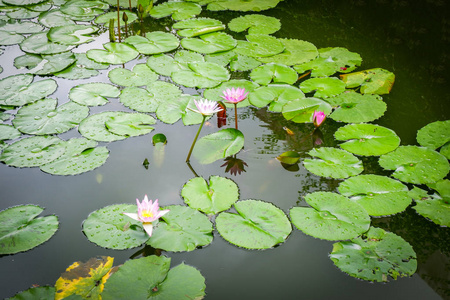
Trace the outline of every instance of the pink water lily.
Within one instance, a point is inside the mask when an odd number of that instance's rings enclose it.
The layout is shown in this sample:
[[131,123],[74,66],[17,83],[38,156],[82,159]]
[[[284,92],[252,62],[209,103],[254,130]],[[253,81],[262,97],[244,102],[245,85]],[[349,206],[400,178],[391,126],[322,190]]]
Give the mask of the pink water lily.
[[197,110],[188,108],[195,112],[199,113],[204,116],[209,116],[213,115],[213,114],[223,110],[218,104],[217,102],[210,100],[205,99],[202,99],[198,100],[194,100],[194,102],[197,108]]
[[236,88],[235,90],[234,86],[232,89],[227,89],[224,91],[223,92],[224,96],[220,96],[228,103],[236,104],[246,99],[249,92],[245,93],[245,88]]
[[146,194],[141,204],[137,198],[136,200],[138,209],[138,213],[122,213],[125,215],[135,220],[142,222],[143,227],[146,232],[150,237],[152,235],[153,227],[152,223],[170,211],[168,210],[160,210],[157,198],[153,203],[151,199],[150,202]]
[[322,124],[326,117],[325,113],[321,111],[315,111],[313,115],[313,122],[315,127],[317,128]]

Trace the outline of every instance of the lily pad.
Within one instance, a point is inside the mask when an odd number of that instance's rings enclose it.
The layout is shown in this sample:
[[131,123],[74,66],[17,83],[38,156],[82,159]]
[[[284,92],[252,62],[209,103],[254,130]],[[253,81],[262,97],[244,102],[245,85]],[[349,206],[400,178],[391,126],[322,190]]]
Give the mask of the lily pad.
[[301,64],[309,61],[315,59],[318,55],[318,51],[315,45],[309,42],[301,40],[293,39],[278,39],[279,43],[280,41],[285,49],[281,52],[267,57],[260,57],[257,59],[264,63],[277,63],[286,65],[291,66]]
[[48,0],[2,0],[3,3],[15,6],[25,6],[38,4],[44,2]]
[[193,153],[194,157],[202,164],[208,164],[235,154],[239,152],[243,148],[244,144],[244,135],[240,131],[233,128],[227,128],[205,136],[199,139],[196,144]]
[[432,183],[441,180],[447,175],[450,170],[450,165],[447,159],[442,155],[434,151],[427,148],[415,146],[400,146],[395,151],[381,156],[379,160],[380,166],[388,170],[394,170],[392,176],[404,182],[419,184]]
[[232,180],[218,176],[211,176],[209,179],[209,184],[201,177],[196,177],[188,181],[183,187],[181,191],[181,194],[186,204],[193,208],[201,211],[207,214],[215,214],[228,209],[238,200],[239,196],[238,186]]
[[0,45],[5,46],[13,45],[21,43],[25,38],[22,34],[15,33],[11,33],[0,29]]
[[370,156],[378,156],[395,150],[400,145],[400,139],[393,130],[378,125],[368,124],[350,124],[339,128],[335,133],[335,139],[342,141],[347,141],[339,145],[341,148],[357,155]]
[[138,64],[134,66],[132,71],[124,68],[116,68],[111,70],[108,74],[109,79],[114,83],[122,86],[131,87],[144,86],[153,82],[158,79],[158,75],[154,72],[145,64]]
[[74,25],[75,21],[72,20],[70,16],[62,12],[58,9],[52,9],[52,10],[45,12],[44,12],[39,15],[39,20],[38,18],[39,23],[49,28],[58,26],[69,25]]
[[301,90],[293,86],[285,84],[270,84],[267,86],[259,87],[249,94],[249,103],[257,107],[264,107],[269,105],[268,110],[275,112],[281,112],[284,105],[292,100],[303,99],[306,97]]
[[98,106],[106,104],[110,102],[105,98],[109,97],[114,98],[120,96],[120,90],[116,87],[110,84],[98,82],[88,83],[78,85],[72,88],[69,93],[69,98],[73,101],[79,104],[87,106]]
[[308,154],[316,158],[310,159],[306,158],[303,163],[305,168],[312,173],[320,176],[341,179],[360,174],[364,169],[362,162],[352,154],[346,151],[340,149],[325,147],[316,149],[312,149]]
[[109,8],[109,5],[102,1],[98,0],[71,0],[64,3],[60,8],[61,12],[66,13],[64,14],[70,15],[77,18],[82,18],[82,20],[92,20],[96,16],[102,13]]
[[229,29],[236,32],[242,32],[248,29],[248,34],[273,34],[281,28],[281,24],[279,19],[272,17],[263,15],[255,14],[251,14],[249,15],[241,16],[237,18],[232,19],[228,24]]
[[74,138],[63,143],[66,149],[63,155],[60,156],[51,162],[41,166],[40,169],[44,172],[55,175],[76,175],[96,169],[105,163],[109,155],[109,152],[106,147],[96,147],[98,143],[82,138]]
[[391,178],[384,176],[369,174],[371,175],[361,175],[347,179],[339,184],[339,192],[343,195],[348,197],[353,201],[358,203],[372,216],[381,216],[392,215],[404,211],[410,204],[412,200],[408,193],[408,188],[400,182]]
[[236,48],[234,50],[236,53],[253,57],[266,57],[275,55],[281,53],[285,48],[284,44],[279,40],[273,36],[262,34],[250,34],[246,36],[247,41],[238,41]]
[[31,35],[21,42],[19,46],[20,46],[21,50],[27,53],[39,54],[43,55],[48,54],[56,54],[64,52],[71,50],[75,46],[69,45],[64,45],[59,43],[55,43],[48,40],[46,31],[41,33],[36,33]]
[[129,137],[130,136],[137,136],[146,134],[154,130],[154,126],[149,126],[156,123],[156,120],[151,116],[146,114],[138,113],[128,113],[111,117],[111,118],[104,123],[108,131],[115,134]]
[[58,73],[64,70],[76,61],[74,53],[70,52],[65,52],[58,54],[48,55],[26,54],[15,58],[14,62],[15,68],[21,68],[25,67],[29,69],[28,73],[39,75],[48,75]]
[[201,13],[202,9],[200,5],[193,3],[178,1],[170,1],[172,2],[167,2],[159,4],[153,7],[149,13],[153,17],[158,19],[163,17],[172,16],[172,20],[181,20],[188,19],[192,18]]
[[76,62],[61,71],[52,73],[56,76],[67,79],[74,80],[81,79],[85,79],[96,76],[100,73],[96,70],[106,69],[110,66],[109,64],[97,63],[92,60],[88,59],[85,53],[75,53]]
[[280,83],[293,84],[297,82],[298,76],[297,72],[291,68],[285,65],[272,63],[270,63],[258,67],[253,70],[250,74],[251,79],[257,83],[261,85],[267,85],[270,83]]
[[52,42],[67,45],[79,45],[85,43],[93,42],[96,38],[91,35],[96,34],[99,29],[98,27],[79,24],[74,25],[67,25],[52,27],[47,34],[48,39]]
[[271,203],[255,200],[245,200],[234,203],[237,213],[233,213],[223,212],[216,217],[216,227],[221,236],[229,242],[237,246],[249,249],[266,249],[271,248],[280,243],[284,242],[292,230],[292,226],[284,212]]
[[6,140],[10,140],[15,139],[21,136],[21,132],[16,129],[16,128],[10,125],[4,124],[0,124],[0,141]]
[[345,92],[335,97],[325,99],[332,105],[337,107],[330,116],[333,120],[349,123],[360,123],[373,121],[381,117],[387,109],[387,105],[382,100],[380,96],[376,95],[366,94],[362,95],[353,91]]
[[342,240],[354,238],[360,235],[368,230],[370,225],[370,218],[367,212],[358,204],[353,202],[345,196],[330,192],[315,192],[305,196],[305,201],[312,207],[293,207],[290,211],[292,222],[297,228],[307,234],[317,238],[328,240]]
[[299,153],[295,151],[286,151],[278,156],[277,158],[281,163],[291,165],[298,163],[301,157]]
[[136,213],[137,209],[136,205],[124,204],[114,204],[92,212],[83,223],[83,232],[90,241],[102,247],[119,250],[124,249],[128,249],[140,246],[148,240],[148,236],[142,227],[142,223],[122,214],[125,212],[130,213]]
[[274,7],[282,0],[229,0],[225,1],[215,1],[207,5],[207,9],[213,11],[229,10],[236,11],[260,11],[269,9]]
[[130,36],[123,41],[133,46],[140,53],[149,55],[162,53],[171,51],[177,48],[180,43],[177,37],[170,33],[159,31],[152,32],[146,33],[145,37],[139,36]]
[[[117,11],[113,11],[105,13],[99,16],[95,19],[95,23],[98,24],[109,25],[110,20],[113,19],[114,21],[114,27],[117,28],[118,26],[117,17]],[[120,23],[121,27],[126,25],[124,21],[122,21],[123,15],[124,13],[127,17],[128,19],[126,24],[130,24],[138,20],[138,16],[134,13],[128,10],[120,10]]]
[[19,205],[0,211],[0,255],[11,254],[29,250],[47,241],[54,235],[58,228],[59,224],[57,216],[36,217],[44,211],[44,209],[35,205]]
[[173,26],[174,29],[178,29],[177,34],[183,37],[193,37],[213,32],[220,31],[225,29],[225,25],[223,25],[221,21],[215,19],[209,18],[193,18],[191,19],[185,20],[175,23]]
[[148,58],[147,64],[152,70],[161,75],[166,76],[171,76],[171,74],[183,70],[189,70],[187,63],[192,62],[204,62],[204,58],[201,54],[184,50],[182,50],[177,52],[173,58],[171,56],[159,54],[160,55],[154,55]]
[[330,76],[336,73],[339,69],[336,63],[331,59],[320,57],[318,57],[313,60],[297,65],[292,67],[300,74],[305,72],[310,71],[310,77],[325,77]]
[[209,54],[205,56],[205,61],[216,63],[220,65],[225,67],[225,66],[229,65],[231,71],[249,71],[263,64],[255,58],[240,54],[236,53],[231,50],[231,51]]
[[6,16],[7,16],[12,19],[31,19],[35,18],[39,16],[40,12],[36,11],[33,11],[25,7],[21,7],[6,12]]
[[60,145],[61,139],[53,136],[34,136],[22,139],[6,147],[0,155],[0,161],[2,161],[9,166],[20,167],[36,167],[51,162],[63,154],[65,150],[65,147]]
[[181,40],[181,45],[186,49],[206,54],[216,53],[230,50],[236,47],[237,41],[231,36],[223,32],[211,32],[213,33],[204,34],[196,38],[185,38]]
[[341,80],[346,83],[347,88],[355,88],[360,86],[360,92],[363,94],[388,94],[392,88],[395,80],[395,75],[391,72],[380,68],[376,68],[363,71],[353,73],[345,74],[340,75]]
[[361,237],[356,238],[350,241],[338,242],[334,244],[330,257],[337,267],[351,276],[368,281],[387,282],[389,277],[393,277],[394,281],[398,277],[410,276],[415,273],[417,266],[416,254],[410,244],[400,237],[393,233],[387,232],[380,228],[371,227],[369,231]]
[[446,179],[437,182],[437,183],[429,185],[438,191],[439,195],[436,194],[429,196],[426,191],[420,189],[416,187],[410,192],[414,192],[416,188],[417,189],[423,192],[419,197],[415,196],[414,197],[416,204],[413,208],[421,215],[429,219],[438,225],[450,227],[450,181]]
[[182,119],[184,125],[200,124],[204,118],[201,115],[191,110],[192,109],[197,109],[194,102],[194,99],[200,99],[200,96],[193,96],[184,94],[179,97],[172,99],[169,101],[161,101],[156,111],[156,115],[158,119],[165,123],[172,124]]
[[40,287],[36,287],[30,288],[26,290],[16,294],[15,296],[8,298],[5,299],[7,300],[23,300],[44,299],[54,299],[55,293],[55,289],[54,287],[46,286],[42,286]]
[[[227,89],[238,88],[244,88],[246,93],[251,93],[260,86],[258,84],[248,80],[239,80],[233,79],[222,83],[218,86],[214,88],[204,90],[203,96],[207,99],[217,101],[223,101],[225,100],[220,96],[224,96],[223,92]],[[248,98],[237,104],[237,107],[244,107],[249,105]],[[225,106],[234,107],[234,104],[230,104],[225,102]]]
[[174,82],[187,87],[208,88],[214,87],[218,85],[222,82],[226,81],[231,77],[227,69],[218,65],[214,63],[202,62],[187,63],[189,70],[181,70],[177,72],[173,72],[171,75]]
[[340,94],[345,91],[345,83],[337,78],[331,77],[324,78],[311,78],[305,81],[300,84],[300,88],[304,93],[308,93],[313,92],[315,97],[325,98],[335,96]]
[[107,111],[91,115],[80,123],[78,129],[82,136],[86,137],[86,138],[98,141],[108,142],[120,140],[127,138],[129,136],[119,135],[115,134],[109,131],[105,125],[107,121],[111,120],[111,118],[127,114],[126,112],[116,111]]
[[418,130],[417,135],[417,140],[420,145],[434,150],[447,144],[448,145],[450,141],[450,119],[445,121],[438,121],[430,123]]
[[297,99],[287,102],[282,108],[282,113],[285,118],[292,121],[296,123],[302,123],[313,122],[313,115],[315,111],[322,111],[326,116],[330,113],[332,109],[330,105],[326,102],[322,100],[315,98],[306,98],[302,99]]
[[[202,299],[205,295],[205,279],[198,270],[183,263],[169,270],[170,264],[170,258],[154,255],[126,261],[106,282],[102,297],[103,300],[124,300],[128,299],[145,300],[150,298],[169,299]],[[136,280],[136,278],[141,278],[141,280]]]
[[106,50],[96,49],[87,50],[86,54],[88,58],[93,60],[98,63],[121,64],[125,64],[125,63],[134,59],[139,55],[139,52],[133,47],[125,43],[114,43],[110,42],[103,45]]
[[86,107],[70,101],[58,107],[57,108],[58,102],[56,99],[46,98],[27,105],[19,109],[13,121],[13,125],[20,131],[27,134],[42,135],[57,134],[65,132],[73,128],[89,115],[89,109]]
[[192,208],[178,205],[171,205],[163,208],[171,210],[161,218],[151,237],[146,243],[156,249],[162,249],[166,251],[171,251],[175,252],[184,251],[193,251],[198,247],[205,246],[211,243],[213,239],[213,228],[212,224],[205,215]]

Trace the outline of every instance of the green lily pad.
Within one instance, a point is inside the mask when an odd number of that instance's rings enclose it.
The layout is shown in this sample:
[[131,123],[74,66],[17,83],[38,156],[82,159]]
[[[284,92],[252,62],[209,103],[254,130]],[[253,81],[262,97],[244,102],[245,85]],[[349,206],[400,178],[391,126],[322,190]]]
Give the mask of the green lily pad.
[[352,154],[346,151],[340,149],[325,147],[316,149],[312,149],[308,154],[316,158],[310,159],[306,158],[303,163],[305,168],[312,173],[320,176],[341,179],[360,174],[364,169],[362,162]]
[[319,56],[313,60],[297,65],[292,67],[300,74],[305,72],[310,71],[310,77],[325,77],[330,76],[336,73],[339,69],[336,62],[331,59],[325,58]]
[[155,6],[150,10],[149,14],[156,19],[171,16],[173,20],[181,20],[188,19],[192,18],[201,13],[202,9],[200,5],[193,3],[177,1],[173,1],[171,2],[167,2],[159,4]]
[[240,54],[236,53],[231,50],[231,51],[209,54],[204,57],[207,62],[212,62],[220,65],[224,67],[229,65],[231,71],[249,71],[263,64],[255,58]]
[[391,72],[380,68],[376,68],[363,71],[353,73],[345,74],[340,75],[341,80],[346,84],[347,88],[355,88],[360,86],[360,92],[363,94],[388,94],[392,88],[395,80],[395,75]]
[[312,207],[293,207],[290,211],[292,222],[297,228],[307,234],[317,238],[328,240],[342,240],[354,238],[360,235],[368,230],[370,225],[370,217],[363,207],[344,196],[330,192],[315,192],[305,196],[305,201]]
[[42,135],[57,134],[65,132],[75,127],[85,118],[89,115],[89,109],[86,107],[70,101],[58,107],[57,108],[58,102],[56,99],[46,98],[27,105],[19,109],[12,123],[20,131],[27,134]]
[[96,147],[98,143],[82,138],[73,138],[63,143],[66,149],[63,155],[60,156],[51,162],[41,166],[40,169],[44,172],[55,175],[76,175],[96,169],[105,163],[109,155],[109,152],[106,147]]
[[387,109],[387,105],[382,100],[380,96],[376,95],[366,94],[362,95],[353,91],[345,92],[335,97],[325,99],[333,106],[337,106],[337,107],[330,116],[333,120],[349,123],[360,123],[373,121],[381,117]]
[[35,18],[39,16],[40,12],[36,11],[33,11],[25,7],[21,7],[6,12],[6,16],[7,16],[12,19],[31,19]]
[[171,56],[159,54],[160,55],[154,55],[148,58],[147,64],[152,70],[161,75],[166,76],[171,76],[172,73],[177,72],[183,70],[189,70],[187,63],[192,62],[204,62],[204,58],[201,54],[190,51],[182,50],[177,52],[173,58]]
[[79,24],[74,25],[67,25],[52,27],[47,34],[48,39],[52,42],[67,45],[79,45],[84,43],[88,43],[93,41],[96,39],[92,35],[98,32],[99,28],[95,26],[91,26]]
[[38,4],[46,1],[48,0],[2,0],[3,3],[15,6],[24,6]]
[[279,40],[273,36],[262,34],[250,34],[246,36],[247,41],[238,41],[236,48],[234,50],[236,53],[253,57],[266,57],[275,55],[281,53],[285,48],[284,44]]
[[46,31],[41,33],[36,33],[31,35],[21,42],[19,46],[20,46],[21,50],[27,53],[39,54],[43,55],[48,54],[56,54],[64,52],[71,50],[75,46],[69,45],[65,45],[57,43],[54,43],[48,40]]
[[[233,79],[222,83],[218,86],[214,88],[204,90],[203,96],[207,99],[217,101],[223,101],[225,100],[220,96],[224,96],[223,92],[227,89],[238,88],[244,88],[246,93],[251,93],[260,86],[258,84],[248,80],[241,80]],[[247,98],[237,104],[237,107],[244,107],[250,104]],[[224,102],[225,106],[230,107],[234,107],[234,104]]]
[[215,1],[208,4],[207,9],[213,11],[229,10],[236,11],[260,11],[269,9],[274,7],[282,0],[228,0],[226,1]]
[[371,175],[361,175],[347,179],[343,182],[341,182],[338,189],[341,194],[348,197],[353,201],[358,203],[372,216],[381,216],[392,215],[404,211],[410,204],[412,200],[408,193],[408,189],[405,185],[398,181],[388,177],[369,174]]
[[415,146],[401,146],[392,152],[381,156],[379,160],[380,166],[388,170],[394,170],[392,176],[404,182],[419,184],[432,183],[442,179],[447,175],[450,170],[450,165],[447,159],[442,155],[434,151],[427,148]]
[[125,212],[128,213],[136,213],[137,209],[136,205],[124,204],[114,204],[92,212],[83,223],[83,231],[89,241],[93,242],[101,247],[119,250],[132,248],[140,246],[147,241],[149,237],[142,227],[142,223],[122,214]]
[[11,254],[29,250],[47,241],[54,235],[58,228],[59,224],[57,216],[36,217],[45,209],[35,205],[19,205],[0,211],[0,255]]
[[16,129],[16,128],[10,125],[4,124],[0,124],[0,141],[6,140],[10,140],[15,139],[21,136],[21,132]]
[[62,12],[58,9],[52,9],[52,10],[45,12],[44,12],[40,14],[38,19],[39,23],[49,28],[59,26],[70,25],[74,25],[75,23],[71,18],[70,16]]
[[450,141],[450,119],[445,121],[438,121],[430,123],[418,130],[417,135],[417,140],[420,145],[434,150],[447,144],[448,145]]
[[159,31],[152,32],[146,33],[145,37],[139,36],[130,36],[123,41],[133,46],[140,53],[149,55],[162,53],[171,51],[177,48],[180,43],[177,37],[170,33]]
[[[40,287],[33,287],[21,292],[10,298],[6,298],[6,300],[25,300],[44,299],[54,299],[55,295],[55,289],[54,287],[46,286],[42,286]],[[75,299],[70,299],[66,298],[69,300],[77,300]]]
[[291,224],[283,211],[270,203],[257,200],[245,200],[234,203],[237,213],[232,213],[224,212],[219,214],[216,218],[216,227],[220,235],[229,242],[237,246],[249,249],[267,249],[284,242],[292,230]]
[[73,64],[59,72],[52,73],[56,76],[67,79],[74,80],[81,79],[85,79],[96,76],[100,73],[96,70],[106,69],[110,66],[109,64],[97,63],[92,60],[88,59],[85,53],[74,53],[76,60]]
[[173,72],[171,75],[174,82],[186,87],[209,88],[214,87],[218,85],[222,82],[226,81],[231,77],[227,69],[218,65],[213,63],[203,62],[194,62],[187,64],[189,70],[181,70],[177,72]]
[[368,124],[350,124],[338,129],[335,133],[335,138],[340,141],[347,141],[339,145],[341,148],[357,155],[370,156],[378,156],[395,150],[400,145],[400,139],[393,130],[378,125]]
[[114,43],[110,42],[103,45],[106,50],[96,49],[87,50],[86,54],[88,58],[93,60],[98,63],[120,64],[124,64],[136,58],[140,53],[133,47],[125,43]]
[[122,90],[119,99],[122,104],[136,111],[143,112],[156,112],[158,107],[160,103],[165,102],[170,102],[177,99],[181,96],[182,92],[178,87],[168,82],[160,81],[156,81],[146,86],[148,87],[146,89],[134,87],[129,87]]
[[297,72],[291,68],[285,65],[272,63],[270,63],[258,67],[253,70],[250,74],[251,79],[257,83],[261,85],[267,85],[270,83],[280,83],[293,84],[297,82],[298,76]]
[[300,84],[300,88],[304,93],[308,93],[313,92],[315,97],[325,98],[335,96],[340,94],[345,91],[345,83],[337,78],[331,77],[324,78],[311,78],[305,81]]
[[225,25],[223,25],[221,21],[215,19],[209,18],[192,18],[175,23],[173,26],[174,29],[182,29],[177,31],[177,34],[183,37],[193,37],[213,32],[220,31],[225,29]]
[[86,137],[86,138],[98,141],[108,142],[121,140],[127,138],[128,136],[114,134],[107,129],[105,123],[110,120],[114,117],[121,116],[128,113],[119,111],[106,111],[100,113],[91,115],[87,118],[80,122],[78,129],[82,136]]
[[239,199],[239,193],[238,186],[232,180],[218,176],[211,176],[209,179],[209,184],[201,177],[196,177],[188,181],[183,187],[181,191],[181,194],[186,204],[193,208],[201,211],[207,214],[215,214],[228,209]]
[[315,98],[305,98],[303,99],[297,99],[287,102],[282,108],[282,113],[285,119],[292,121],[296,123],[302,123],[313,122],[313,115],[315,111],[321,111],[328,115],[332,109],[330,105],[326,102],[322,100]]
[[73,101],[79,104],[87,106],[98,106],[106,104],[110,102],[105,98],[109,97],[114,98],[120,96],[120,90],[116,87],[110,84],[98,82],[88,83],[78,85],[72,88],[69,93],[69,98]]
[[229,29],[236,32],[242,32],[248,29],[248,34],[273,34],[281,28],[281,24],[279,19],[272,17],[263,15],[255,14],[251,14],[249,15],[241,16],[237,18],[232,19],[228,24]]
[[[114,19],[114,27],[117,28],[118,26],[117,17],[117,11],[112,11],[101,15],[96,18],[94,22],[97,24],[108,25],[109,25],[110,19]],[[124,13],[127,17],[128,19],[126,24],[130,24],[138,20],[138,16],[134,13],[128,10],[120,10],[120,23],[121,27],[125,26],[125,23],[122,18]]]
[[268,110],[275,112],[281,112],[284,105],[292,100],[303,99],[306,97],[300,89],[290,85],[284,84],[270,84],[267,86],[259,87],[249,94],[249,103],[257,107],[264,107],[269,105]]
[[156,115],[158,119],[165,123],[172,124],[182,119],[184,125],[200,124],[203,119],[202,115],[191,110],[192,109],[197,109],[195,105],[194,99],[200,100],[200,96],[193,96],[184,94],[177,98],[170,99],[170,101],[161,101],[156,111]]
[[330,257],[337,267],[350,276],[369,281],[387,282],[389,277],[393,277],[394,281],[398,277],[410,276],[415,273],[417,266],[416,254],[410,244],[400,237],[393,233],[387,232],[380,228],[371,227],[369,231],[361,237],[356,238],[350,241],[338,242],[334,244]]
[[281,52],[267,57],[260,57],[257,59],[264,63],[277,63],[286,65],[291,66],[301,64],[310,61],[314,59],[318,56],[318,51],[315,45],[309,42],[301,40],[293,39],[278,39],[279,43],[280,41],[285,49]]
[[440,194],[436,194],[429,196],[426,191],[425,191],[416,187],[409,193],[416,193],[412,195],[416,203],[413,207],[419,214],[439,225],[444,226],[450,227],[450,180],[446,179],[445,180],[441,180],[433,184],[427,185],[436,190]]
[[194,157],[202,164],[208,164],[235,154],[239,152],[243,148],[244,144],[244,135],[240,131],[233,128],[227,128],[205,136],[199,139],[196,144],[194,148],[193,153]]
[[0,161],[2,161],[9,166],[20,167],[34,167],[43,165],[52,161],[62,155],[65,151],[65,146],[60,145],[61,139],[53,136],[34,136],[22,139],[6,147],[0,155]]
[[64,3],[60,8],[61,12],[66,13],[64,14],[70,15],[77,18],[82,18],[82,20],[92,20],[96,16],[102,13],[109,8],[109,5],[102,1],[98,0],[71,0]]
[[223,32],[211,32],[213,33],[204,34],[196,38],[185,38],[181,40],[181,45],[186,49],[201,53],[208,54],[221,52],[230,50],[236,47],[237,41],[231,36]]
[[74,63],[76,60],[74,53],[70,52],[66,52],[58,54],[48,55],[26,54],[15,58],[14,62],[15,68],[21,68],[25,67],[29,69],[28,73],[39,75],[48,75],[58,73],[64,70]]
[[129,113],[125,114],[122,114],[112,117],[107,121],[105,123],[107,130],[114,134],[126,136],[137,136],[146,134],[154,130],[154,126],[149,126],[156,123],[156,120],[151,116],[146,114],[138,113]]
[[132,71],[124,68],[116,68],[111,70],[108,74],[109,79],[114,83],[118,85],[129,87],[145,86],[157,80],[159,76],[154,72],[145,64],[138,64],[134,66]]
[[0,29],[0,45],[5,46],[13,45],[21,43],[26,38],[21,34],[8,32]]
[[178,205],[171,205],[163,208],[171,210],[161,218],[150,239],[146,243],[156,249],[162,249],[166,251],[171,251],[175,252],[184,251],[193,251],[198,247],[205,246],[211,243],[213,239],[213,225],[205,215],[192,208]]
[[[183,263],[169,270],[170,264],[170,258],[153,255],[127,261],[114,273],[110,277],[106,282],[102,296],[102,300],[124,300],[128,299],[143,300],[151,298],[160,299],[202,299],[205,295],[205,279],[198,270]],[[136,280],[136,278],[141,278],[141,280]]]

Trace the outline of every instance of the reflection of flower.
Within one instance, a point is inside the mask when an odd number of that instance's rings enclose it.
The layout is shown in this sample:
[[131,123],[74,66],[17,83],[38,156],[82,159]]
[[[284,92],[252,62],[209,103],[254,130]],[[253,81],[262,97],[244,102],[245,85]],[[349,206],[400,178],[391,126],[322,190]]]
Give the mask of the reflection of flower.
[[313,115],[313,121],[314,125],[316,128],[320,126],[322,124],[326,117],[325,113],[321,111],[315,111]]
[[322,144],[323,142],[323,135],[319,128],[316,128],[313,132],[312,134],[313,146],[318,146]]
[[150,237],[153,229],[152,222],[153,222],[169,212],[169,210],[159,210],[158,198],[153,204],[152,200],[148,200],[147,196],[146,194],[141,204],[137,198],[136,200],[138,208],[138,213],[122,213],[133,219],[142,222],[144,229]]
[[234,87],[231,89],[227,89],[224,91],[223,92],[224,96],[220,96],[223,98],[229,103],[236,104],[242,101],[247,98],[248,93],[249,92],[245,93],[245,88],[239,88],[235,89]]
[[210,116],[217,112],[221,111],[222,109],[218,104],[217,102],[210,100],[205,99],[201,99],[199,100],[194,100],[194,102],[197,108],[197,110],[191,109],[193,111],[201,114],[204,116]]
[[244,170],[244,165],[248,167],[248,166],[243,160],[239,159],[234,156],[230,156],[230,157],[225,158],[225,163],[222,165],[220,166],[222,167],[226,166],[226,168],[225,172],[230,172],[230,174],[234,175],[241,174],[241,172],[246,172],[245,168]]

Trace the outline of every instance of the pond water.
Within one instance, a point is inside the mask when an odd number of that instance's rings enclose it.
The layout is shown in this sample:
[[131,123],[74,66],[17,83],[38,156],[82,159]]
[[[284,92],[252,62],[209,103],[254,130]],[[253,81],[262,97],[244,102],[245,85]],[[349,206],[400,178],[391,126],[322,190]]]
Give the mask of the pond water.
[[[121,251],[104,249],[88,241],[81,229],[81,224],[91,212],[112,204],[123,203],[133,204],[136,198],[142,199],[146,193],[150,199],[159,199],[161,205],[184,204],[180,194],[182,186],[195,175],[185,162],[186,156],[199,125],[185,126],[180,122],[170,125],[158,122],[151,134],[105,144],[110,152],[107,163],[97,169],[77,176],[54,176],[44,173],[37,168],[15,168],[0,164],[0,210],[16,205],[30,203],[45,207],[44,215],[56,214],[61,226],[49,241],[27,252],[0,257],[0,298],[9,297],[34,285],[53,285],[63,271],[75,261],[86,261],[91,257],[106,255],[114,257],[114,265],[122,264],[141,248]],[[380,67],[395,73],[396,81],[390,94],[382,96],[388,107],[384,116],[374,123],[393,129],[401,139],[401,145],[416,145],[416,131],[430,122],[450,119],[448,84],[450,29],[449,3],[437,0],[418,3],[414,1],[331,1],[292,1],[286,0],[274,8],[260,13],[281,19],[282,28],[274,36],[307,40],[318,47],[344,47],[361,55],[363,62],[359,70]],[[450,236],[448,228],[437,226],[409,208],[404,213],[382,218],[372,218],[372,225],[395,233],[411,244],[418,256],[418,270],[413,276],[384,283],[372,283],[353,278],[339,270],[329,258],[333,242],[313,238],[294,228],[287,240],[276,248],[258,251],[242,249],[228,243],[214,230],[214,241],[206,247],[189,252],[163,252],[175,266],[182,262],[197,268],[206,279],[206,299],[348,299],[354,297],[369,299],[449,299],[450,267]],[[196,174],[206,179],[215,174],[232,179],[239,186],[239,199],[257,199],[273,203],[287,214],[292,207],[306,204],[301,196],[317,191],[336,192],[340,180],[322,178],[309,172],[300,164],[299,170],[287,170],[274,158],[288,150],[298,151],[304,158],[313,146],[307,136],[313,129],[312,124],[295,124],[285,120],[281,114],[268,112],[265,108],[246,107],[239,109],[239,128],[245,135],[244,149],[236,155],[248,165],[240,175],[226,174],[222,160],[203,166],[195,159],[190,160]],[[109,82],[106,70],[96,77],[76,82],[57,78],[58,89],[52,97],[66,103],[70,88],[83,82]],[[23,54],[16,44],[5,48],[0,63],[4,70],[0,79],[19,72],[12,65],[14,57]],[[337,146],[332,134],[343,124],[327,119],[321,128],[324,135],[324,146]],[[152,143],[153,133],[163,133],[168,140],[163,157],[158,156]],[[91,108],[91,114],[106,110],[130,111],[114,97],[108,105]],[[366,174],[389,174],[380,168],[376,159],[363,158]],[[204,10],[201,15],[219,19],[225,23],[241,14],[236,12],[208,12]],[[217,120],[214,116],[203,128],[201,136],[217,131]],[[90,48],[97,48],[109,38],[104,34],[95,42],[78,48],[80,52]],[[74,129],[59,136],[65,139],[81,136]],[[165,28],[169,21],[151,21],[153,28]],[[234,125],[234,112],[231,108],[228,113],[227,127]],[[146,62],[145,58],[125,64],[130,69],[138,62]],[[284,129],[285,125],[297,134],[291,137]],[[142,164],[146,158],[150,162],[147,170]]]

